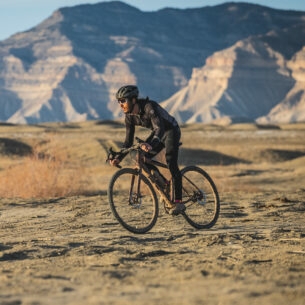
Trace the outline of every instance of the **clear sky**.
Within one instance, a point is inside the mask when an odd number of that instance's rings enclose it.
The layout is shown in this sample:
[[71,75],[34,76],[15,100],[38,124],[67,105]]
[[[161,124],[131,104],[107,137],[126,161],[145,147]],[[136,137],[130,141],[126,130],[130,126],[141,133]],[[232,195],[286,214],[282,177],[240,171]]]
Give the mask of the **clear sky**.
[[[79,5],[79,4],[104,2],[106,0],[0,0],[0,41],[16,33],[27,30],[35,26],[48,17],[56,10],[61,7]],[[123,2],[127,3],[144,11],[155,11],[164,7],[185,8],[212,6],[227,2],[246,2],[258,4],[279,9],[283,9],[305,11],[305,0],[246,0],[242,1],[210,0],[124,0]]]

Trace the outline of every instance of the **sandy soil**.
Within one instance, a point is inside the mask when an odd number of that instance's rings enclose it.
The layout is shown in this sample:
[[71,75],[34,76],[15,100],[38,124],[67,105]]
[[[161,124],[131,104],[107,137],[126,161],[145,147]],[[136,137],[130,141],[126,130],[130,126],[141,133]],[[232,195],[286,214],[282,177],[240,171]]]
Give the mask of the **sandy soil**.
[[[103,167],[98,162],[104,160],[105,152],[96,159],[85,154],[83,160],[88,160],[88,167],[102,169],[93,171],[94,190],[86,195],[62,198],[40,199],[22,199],[0,198],[0,304],[12,305],[23,304],[169,304],[284,304],[303,305],[305,298],[305,157],[304,128],[263,129],[255,127],[234,126],[224,129],[191,126],[183,129],[183,148],[181,152],[181,165],[195,163],[207,170],[216,182],[221,198],[221,210],[219,219],[215,226],[209,230],[199,231],[189,226],[181,216],[173,217],[166,214],[160,208],[160,216],[155,227],[145,235],[134,235],[124,230],[113,217],[108,206],[106,191],[108,182],[115,169]],[[92,154],[86,145],[89,136],[103,145],[110,139],[115,141],[121,138],[124,131],[106,135],[102,132],[108,126],[100,126],[94,131],[87,131],[84,125],[81,130],[70,130],[59,133],[59,137],[83,140],[88,154]],[[6,126],[0,137],[22,139],[19,130],[9,131]],[[32,141],[34,131],[28,131],[27,137],[28,143]],[[0,167],[5,170],[3,162]]]

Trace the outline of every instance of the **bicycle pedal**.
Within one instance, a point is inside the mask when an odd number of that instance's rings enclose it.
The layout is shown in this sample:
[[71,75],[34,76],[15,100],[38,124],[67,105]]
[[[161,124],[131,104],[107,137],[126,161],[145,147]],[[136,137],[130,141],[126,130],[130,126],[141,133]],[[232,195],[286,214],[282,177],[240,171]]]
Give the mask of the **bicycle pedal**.
[[169,214],[174,215],[172,216],[176,216],[184,213],[186,209],[185,205],[181,203],[176,203],[178,204],[175,204],[173,208],[169,210]]

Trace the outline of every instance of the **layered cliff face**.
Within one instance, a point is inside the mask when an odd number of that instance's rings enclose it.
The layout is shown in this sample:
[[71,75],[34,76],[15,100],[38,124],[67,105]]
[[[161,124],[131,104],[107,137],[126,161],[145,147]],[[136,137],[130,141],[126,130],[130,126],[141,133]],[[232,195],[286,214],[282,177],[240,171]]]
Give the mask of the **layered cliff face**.
[[290,61],[287,62],[287,66],[291,72],[291,76],[294,81],[294,85],[291,89],[281,101],[281,102],[274,107],[267,115],[257,119],[258,123],[284,123],[305,122],[305,47],[303,47],[301,51],[297,52]]
[[[3,84],[0,88],[0,99],[1,105],[4,110],[0,115],[0,119],[15,123],[34,123],[50,121],[80,121],[92,118],[107,118],[112,115],[105,107],[108,103],[97,103],[101,100],[108,101],[108,91],[102,88],[104,83],[100,74],[90,65],[75,55],[71,41],[59,31],[58,26],[64,18],[60,12],[56,12],[53,16],[38,27],[31,31],[15,35],[0,46],[2,52],[0,78]],[[104,107],[103,113],[97,113],[96,107]]]
[[228,49],[215,53],[206,60],[206,64],[201,69],[194,69],[188,85],[162,104],[166,108],[182,122],[221,122],[240,122],[244,121],[264,123],[287,122],[295,122],[304,121],[305,110],[304,103],[304,92],[305,88],[304,77],[304,54],[305,36],[305,25],[298,25],[282,31],[273,31],[265,35],[255,36],[238,42]]
[[[258,38],[271,30],[279,34],[281,29],[285,29],[305,21],[305,13],[274,10],[261,6],[231,3],[218,6],[184,10],[166,9],[155,12],[145,13],[121,2],[108,2],[93,5],[82,5],[70,8],[62,8],[36,27],[26,32],[19,33],[0,43],[0,120],[15,123],[36,123],[50,121],[79,121],[91,119],[114,119],[120,117],[120,109],[114,101],[115,93],[120,86],[126,84],[137,84],[143,96],[147,95],[158,101],[169,99],[165,103],[169,109],[179,116],[182,122],[209,121],[226,116],[234,118],[253,120],[259,117],[266,121],[272,121],[278,112],[276,106],[291,95],[290,99],[299,101],[300,93],[292,90],[303,84],[294,77],[303,73],[297,66],[302,55],[301,48],[292,54],[290,49],[297,49],[287,34],[283,36],[288,45],[284,53],[277,49],[278,45],[273,40],[269,43]],[[200,68],[206,60],[206,66]]]

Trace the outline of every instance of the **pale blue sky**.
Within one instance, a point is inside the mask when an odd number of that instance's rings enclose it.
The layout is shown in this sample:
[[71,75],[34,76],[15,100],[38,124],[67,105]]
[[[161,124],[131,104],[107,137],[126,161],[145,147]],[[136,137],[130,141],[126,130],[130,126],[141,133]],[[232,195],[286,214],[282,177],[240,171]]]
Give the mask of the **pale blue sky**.
[[[56,10],[61,7],[80,5],[78,4],[105,2],[102,0],[0,0],[0,40],[7,38],[13,34],[27,30],[35,26],[48,17]],[[123,2],[127,3],[144,11],[154,11],[165,7],[186,8],[200,7],[217,5],[229,1],[221,0],[124,0]],[[300,10],[305,12],[305,0],[254,0],[236,1],[230,1],[233,2],[245,2],[254,3],[280,9]]]

